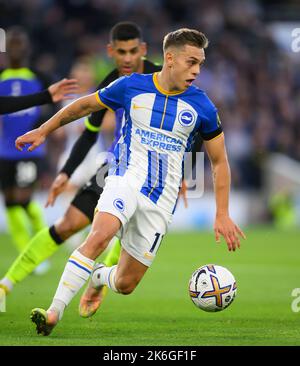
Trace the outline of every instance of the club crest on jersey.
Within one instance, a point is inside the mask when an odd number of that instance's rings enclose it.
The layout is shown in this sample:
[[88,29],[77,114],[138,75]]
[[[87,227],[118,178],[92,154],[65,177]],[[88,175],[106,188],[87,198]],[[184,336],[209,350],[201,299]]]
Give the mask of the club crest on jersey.
[[180,124],[184,127],[188,127],[192,125],[195,122],[196,118],[193,112],[189,110],[184,110],[180,112],[178,117]]
[[123,212],[124,210],[125,205],[123,200],[119,198],[117,199],[115,199],[113,203],[115,208],[120,211]]

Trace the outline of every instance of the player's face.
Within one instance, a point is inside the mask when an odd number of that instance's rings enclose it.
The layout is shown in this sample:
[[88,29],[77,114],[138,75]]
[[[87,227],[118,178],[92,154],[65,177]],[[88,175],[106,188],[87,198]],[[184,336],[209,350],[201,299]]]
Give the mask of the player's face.
[[11,62],[16,62],[21,63],[24,58],[26,58],[29,52],[29,41],[26,34],[24,33],[20,33],[16,34],[8,33],[7,40],[7,53],[9,58]]
[[169,66],[170,74],[170,79],[173,85],[176,90],[183,90],[188,88],[196,78],[199,75],[201,67],[205,60],[205,56],[204,49],[189,45],[185,46],[177,49],[173,52],[170,53],[168,62]]
[[113,58],[119,71],[120,75],[129,75],[134,72],[138,72],[141,73],[143,68],[143,64],[142,57],[146,55],[146,44],[138,39],[131,39],[133,40],[121,41],[118,40],[108,45],[108,52],[109,56]]

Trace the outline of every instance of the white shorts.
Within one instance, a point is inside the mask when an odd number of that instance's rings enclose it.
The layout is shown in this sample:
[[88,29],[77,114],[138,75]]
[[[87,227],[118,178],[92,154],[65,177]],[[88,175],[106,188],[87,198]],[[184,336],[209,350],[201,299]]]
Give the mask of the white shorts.
[[122,224],[122,227],[116,235],[121,239],[121,244],[128,254],[129,254],[140,262],[149,267],[152,263],[158,250],[164,235],[166,234],[168,227],[172,219],[172,215],[160,209],[146,197],[134,187],[130,186],[126,177],[122,176],[108,176],[105,181],[105,186],[97,205],[97,211],[102,212],[106,212],[118,217]]

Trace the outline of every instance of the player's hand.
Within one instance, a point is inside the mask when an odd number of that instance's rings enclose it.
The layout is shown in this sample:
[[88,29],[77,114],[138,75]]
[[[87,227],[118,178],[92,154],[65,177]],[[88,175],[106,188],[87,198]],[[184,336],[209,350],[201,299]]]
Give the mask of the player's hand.
[[234,223],[228,215],[217,215],[215,220],[214,229],[216,241],[218,243],[220,243],[220,236],[221,234],[224,238],[227,244],[229,252],[230,251],[234,251],[237,249],[235,248],[240,248],[240,241],[239,236],[243,238],[244,239],[246,239],[246,237],[242,230]]
[[75,79],[67,79],[65,78],[49,86],[48,90],[51,95],[52,99],[54,103],[69,99],[73,99],[75,97],[71,95],[77,92],[78,92],[78,87],[77,80]]
[[60,173],[55,179],[52,184],[50,188],[46,204],[45,203],[45,207],[52,206],[53,206],[57,197],[60,193],[64,191],[68,183],[69,179],[68,175],[65,173]]
[[186,182],[183,178],[182,183],[179,193],[179,197],[183,197],[181,198],[183,199],[185,208],[189,207],[188,206],[187,196],[186,191],[187,193],[187,187]]
[[15,144],[16,148],[20,151],[22,151],[25,146],[25,145],[29,144],[30,145],[27,150],[32,151],[39,146],[44,142],[46,137],[39,128],[32,130],[21,136],[16,139]]

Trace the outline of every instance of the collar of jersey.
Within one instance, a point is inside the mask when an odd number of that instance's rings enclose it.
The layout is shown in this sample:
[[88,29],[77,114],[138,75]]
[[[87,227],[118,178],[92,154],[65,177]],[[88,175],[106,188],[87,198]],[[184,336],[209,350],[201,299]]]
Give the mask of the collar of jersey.
[[35,78],[35,74],[29,69],[25,67],[21,67],[23,68],[12,69],[14,68],[8,68],[3,71],[1,75],[1,80],[3,81],[9,79],[18,79],[31,80]]
[[153,82],[157,90],[161,93],[165,95],[176,95],[184,93],[187,90],[176,91],[172,91],[174,92],[164,90],[159,84],[157,78],[158,72],[154,72],[156,73],[153,73]]

